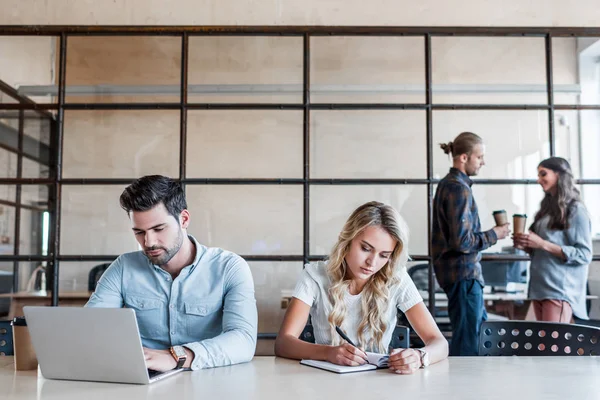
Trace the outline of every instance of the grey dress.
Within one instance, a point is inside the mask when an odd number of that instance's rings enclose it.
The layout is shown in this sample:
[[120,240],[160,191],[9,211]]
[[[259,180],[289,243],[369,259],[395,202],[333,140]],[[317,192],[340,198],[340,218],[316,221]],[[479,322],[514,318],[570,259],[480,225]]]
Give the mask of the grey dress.
[[542,218],[535,226],[536,233],[543,239],[559,245],[566,257],[566,261],[538,248],[533,251],[530,269],[529,298],[536,300],[552,299],[566,301],[571,305],[574,315],[581,319],[588,319],[585,303],[586,287],[588,276],[588,269],[592,259],[591,220],[583,203],[579,202],[574,205],[569,221],[569,228],[565,230],[552,230],[548,229],[549,216]]

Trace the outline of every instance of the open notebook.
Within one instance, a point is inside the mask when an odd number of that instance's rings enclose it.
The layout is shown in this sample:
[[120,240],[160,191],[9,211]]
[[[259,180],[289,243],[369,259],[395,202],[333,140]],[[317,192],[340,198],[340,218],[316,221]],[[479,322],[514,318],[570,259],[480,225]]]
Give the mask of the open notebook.
[[343,366],[324,361],[310,360],[300,360],[301,364],[326,370],[341,374],[346,373],[374,370],[380,368],[388,368],[388,363],[389,355],[385,354],[366,352],[368,363],[358,366]]

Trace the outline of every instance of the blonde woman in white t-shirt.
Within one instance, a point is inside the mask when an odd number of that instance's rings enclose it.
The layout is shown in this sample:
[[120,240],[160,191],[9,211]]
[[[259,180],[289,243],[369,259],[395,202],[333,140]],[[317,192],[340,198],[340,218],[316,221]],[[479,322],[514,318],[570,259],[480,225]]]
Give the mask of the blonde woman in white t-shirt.
[[[307,264],[297,285],[275,343],[275,355],[288,358],[322,360],[341,365],[360,365],[366,362],[366,351],[387,353],[397,318],[397,308],[404,312],[413,328],[426,345],[421,349],[393,349],[390,353],[390,369],[396,373],[408,374],[446,358],[448,354],[448,345],[422,300],[415,286],[406,271],[408,234],[407,226],[397,211],[390,206],[377,202],[369,202],[356,209],[347,220],[327,261]],[[310,315],[314,331],[315,344],[304,342],[299,337]],[[336,330],[337,325],[357,347],[343,340]]]

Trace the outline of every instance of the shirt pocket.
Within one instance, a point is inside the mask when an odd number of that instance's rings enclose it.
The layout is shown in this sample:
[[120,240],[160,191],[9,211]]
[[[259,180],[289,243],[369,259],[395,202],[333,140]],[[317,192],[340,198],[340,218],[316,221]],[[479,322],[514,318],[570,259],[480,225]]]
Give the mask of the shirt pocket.
[[168,330],[164,319],[165,307],[165,303],[159,299],[130,295],[125,298],[125,305],[129,308],[134,309],[136,316],[140,336],[144,339],[156,340],[158,335],[166,335]]
[[185,314],[187,333],[194,338],[203,338],[212,337],[212,331],[218,328],[219,334],[222,326],[222,298],[208,297],[210,298],[203,298],[184,303]]

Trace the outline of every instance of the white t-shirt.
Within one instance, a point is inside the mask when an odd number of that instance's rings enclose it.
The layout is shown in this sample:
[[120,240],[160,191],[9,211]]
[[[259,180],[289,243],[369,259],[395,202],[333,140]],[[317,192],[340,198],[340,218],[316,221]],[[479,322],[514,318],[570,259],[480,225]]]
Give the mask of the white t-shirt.
[[[328,319],[332,306],[328,292],[331,283],[326,270],[326,262],[320,261],[315,263],[306,264],[294,292],[294,297],[311,306],[310,314],[316,343],[330,345],[332,341]],[[384,344],[389,344],[396,324],[398,308],[404,313],[412,307],[423,300],[414,284],[408,275],[404,267],[398,273],[399,283],[390,289],[390,297],[385,314],[389,322],[382,339]],[[358,327],[362,318],[361,303],[362,292],[357,295],[351,295],[348,291],[344,297],[347,311],[345,319],[340,327],[354,343],[358,343]],[[365,349],[369,351],[378,351],[378,349]]]

